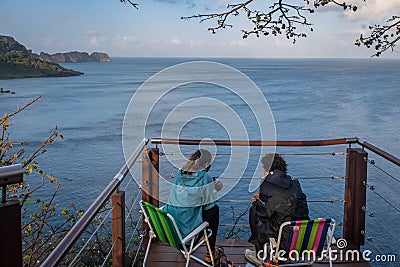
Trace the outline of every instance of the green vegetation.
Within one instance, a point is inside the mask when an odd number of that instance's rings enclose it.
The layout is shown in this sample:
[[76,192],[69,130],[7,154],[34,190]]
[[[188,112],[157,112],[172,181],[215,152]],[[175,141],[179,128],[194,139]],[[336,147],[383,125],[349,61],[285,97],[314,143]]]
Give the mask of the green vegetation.
[[8,36],[0,36],[0,78],[16,78],[39,77],[61,77],[82,75],[83,73],[65,68],[57,64],[44,61],[38,58],[38,56],[34,54],[12,38]]
[[74,205],[70,209],[60,206],[56,201],[56,197],[61,185],[55,176],[43,169],[37,160],[42,155],[47,152],[47,147],[59,140],[63,140],[63,136],[59,132],[57,126],[53,129],[48,137],[36,148],[32,154],[28,153],[24,146],[29,145],[27,142],[14,141],[10,133],[9,129],[14,123],[13,118],[43,97],[38,96],[15,111],[7,114],[0,118],[0,167],[16,164],[22,164],[26,171],[25,171],[22,183],[10,185],[6,188],[6,193],[8,197],[13,196],[18,198],[21,204],[21,220],[23,260],[23,266],[28,267],[34,267],[39,266],[56,245],[65,235],[75,222],[83,214],[83,210],[78,210]]

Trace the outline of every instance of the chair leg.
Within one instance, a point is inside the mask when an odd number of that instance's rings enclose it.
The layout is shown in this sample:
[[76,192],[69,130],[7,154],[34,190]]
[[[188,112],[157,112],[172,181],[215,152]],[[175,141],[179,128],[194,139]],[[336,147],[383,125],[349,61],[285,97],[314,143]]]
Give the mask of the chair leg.
[[186,260],[186,267],[190,266],[189,265],[189,263],[191,256],[191,255],[193,248],[195,239],[193,238],[191,241],[189,252],[187,252],[186,256],[185,254]]
[[150,236],[146,251],[145,256],[143,261],[143,265],[141,266],[145,267],[146,265],[146,263],[147,259],[151,244],[152,238],[152,236]]
[[332,258],[332,254],[330,248],[328,253],[329,257],[328,255],[329,259],[329,266],[332,267],[333,267]]
[[208,250],[210,254],[212,266],[214,266],[214,260],[212,251],[210,245],[206,230],[205,228],[204,230],[204,234],[205,240],[207,247]]

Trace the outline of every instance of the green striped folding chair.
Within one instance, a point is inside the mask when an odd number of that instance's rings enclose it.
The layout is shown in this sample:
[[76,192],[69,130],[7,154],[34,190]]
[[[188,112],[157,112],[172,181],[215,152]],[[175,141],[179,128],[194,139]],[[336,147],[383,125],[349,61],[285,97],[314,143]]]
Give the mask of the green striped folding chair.
[[[183,239],[173,217],[160,208],[158,208],[142,200],[140,203],[141,208],[145,216],[145,220],[148,224],[150,229],[149,234],[149,240],[144,259],[143,266],[145,266],[150,249],[151,243],[153,238],[157,238],[182,252],[186,260],[186,267],[189,266],[190,257],[191,258],[206,266],[214,266],[214,260],[212,259],[212,265],[207,264],[206,262],[193,255],[193,252],[205,242],[208,250],[212,258],[211,248],[208,239],[211,235],[211,229],[207,229],[208,225],[208,222],[204,222],[185,237]],[[198,240],[197,236],[203,231],[203,237]]]
[[[320,259],[322,255],[328,257],[330,265],[332,267],[332,261],[330,253],[331,252],[330,247],[333,239],[333,235],[335,228],[335,221],[332,219],[318,219],[314,220],[310,220],[292,221],[283,223],[280,228],[277,243],[274,238],[270,238],[270,253],[272,253],[272,258],[274,263],[281,262],[279,266],[295,266],[310,265],[314,263],[316,259]],[[282,240],[283,232],[285,227],[289,227],[289,232],[287,238],[285,253],[280,249]]]

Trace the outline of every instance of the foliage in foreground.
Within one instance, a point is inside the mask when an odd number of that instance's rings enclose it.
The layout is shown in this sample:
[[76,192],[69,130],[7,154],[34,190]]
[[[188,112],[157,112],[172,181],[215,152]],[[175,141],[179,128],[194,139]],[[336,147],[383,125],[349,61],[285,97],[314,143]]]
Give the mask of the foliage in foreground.
[[[0,120],[1,129],[0,138],[0,167],[20,163],[25,168],[24,179],[22,183],[14,185],[8,187],[8,196],[12,195],[18,197],[21,203],[22,215],[22,228],[23,258],[24,266],[39,266],[61,238],[65,235],[77,218],[83,214],[83,210],[77,210],[73,207],[70,209],[64,207],[60,207],[56,200],[56,196],[60,188],[58,180],[51,174],[40,168],[37,158],[46,152],[46,146],[54,143],[58,140],[62,140],[63,136],[59,134],[57,125],[53,130],[49,137],[40,144],[31,155],[26,156],[26,151],[24,146],[29,144],[25,142],[14,142],[8,130],[13,125],[12,118],[23,111],[41,98],[40,95],[30,102],[19,108],[14,112],[4,115]],[[46,199],[34,198],[35,192],[42,190],[46,190]],[[53,185],[48,187],[49,182]]]

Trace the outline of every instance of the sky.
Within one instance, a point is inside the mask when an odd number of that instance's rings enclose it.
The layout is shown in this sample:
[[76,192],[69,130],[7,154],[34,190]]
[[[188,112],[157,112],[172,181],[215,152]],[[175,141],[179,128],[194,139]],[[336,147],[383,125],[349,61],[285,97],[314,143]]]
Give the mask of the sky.
[[[306,30],[308,37],[299,39],[295,45],[284,37],[272,38],[257,38],[253,36],[243,40],[241,30],[247,23],[243,14],[230,20],[234,27],[228,30],[222,30],[212,35],[207,29],[211,26],[215,26],[215,21],[200,22],[196,19],[182,21],[181,16],[218,12],[224,10],[228,2],[235,3],[239,1],[215,0],[138,0],[139,10],[116,0],[0,0],[0,35],[9,35],[36,53],[45,52],[50,53],[74,51],[99,52],[106,52],[112,57],[223,57],[270,58],[369,58],[374,51],[355,46],[354,42],[361,33],[365,32],[368,26],[376,23],[381,24],[391,15],[400,14],[400,0],[350,0],[345,2],[358,3],[358,12],[345,12],[341,9],[333,6],[322,7],[308,18],[313,24],[313,32]],[[383,58],[400,58],[400,46],[397,51],[385,53]],[[254,7],[261,9],[266,7],[266,0],[254,0]],[[304,3],[304,0],[287,0],[296,3]]]

